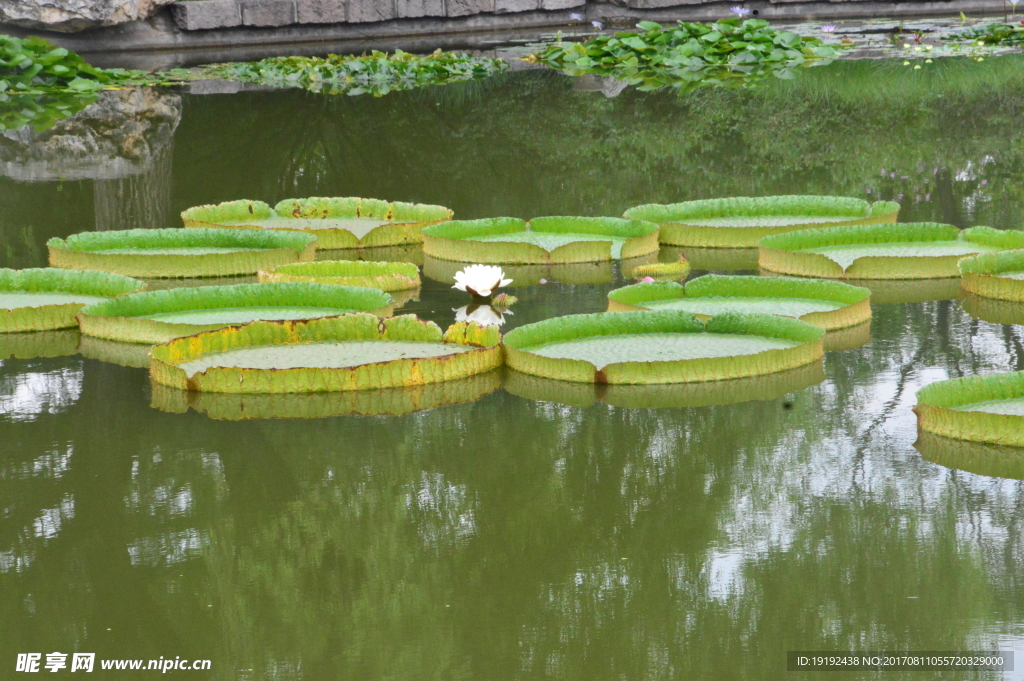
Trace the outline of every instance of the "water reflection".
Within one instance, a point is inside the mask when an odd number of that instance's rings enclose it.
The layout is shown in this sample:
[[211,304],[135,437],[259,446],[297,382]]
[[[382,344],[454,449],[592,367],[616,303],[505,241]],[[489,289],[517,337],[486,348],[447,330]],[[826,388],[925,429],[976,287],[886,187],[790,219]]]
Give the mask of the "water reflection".
[[957,469],[985,476],[1024,480],[1024,448],[1003,446],[948,438],[922,431],[914,445],[924,459],[952,469]]
[[965,293],[962,302],[963,309],[973,317],[981,320],[998,324],[1011,325],[1024,325],[1024,302],[1000,300]]
[[505,322],[505,315],[510,316],[514,313],[508,310],[499,310],[487,304],[473,304],[454,309],[456,322],[474,322],[483,327],[494,326],[502,326]]
[[80,338],[80,334],[77,328],[48,331],[9,333],[0,333],[0,360],[12,358],[27,359],[46,357],[57,357],[75,354]]

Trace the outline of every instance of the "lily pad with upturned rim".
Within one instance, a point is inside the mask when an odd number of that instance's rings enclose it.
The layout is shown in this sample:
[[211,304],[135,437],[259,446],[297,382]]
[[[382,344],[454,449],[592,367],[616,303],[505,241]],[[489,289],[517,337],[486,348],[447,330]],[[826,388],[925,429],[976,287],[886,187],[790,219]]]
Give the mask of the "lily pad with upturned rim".
[[278,267],[272,272],[258,272],[259,281],[263,283],[302,282],[376,288],[385,291],[399,291],[417,288],[421,284],[418,267],[413,263],[353,261],[319,261],[308,263],[296,263]]
[[380,320],[369,314],[355,314],[296,322],[259,322],[207,332],[157,345],[151,351],[151,379],[157,383],[180,389],[226,393],[303,393],[360,390],[419,385],[460,378],[494,369],[501,365],[500,335],[495,327],[483,329],[474,324],[455,324],[443,334],[437,325],[408,315]]
[[384,316],[391,314],[389,294],[376,289],[305,283],[282,283],[278,284],[247,284],[217,287],[182,288],[139,293],[84,308],[78,315],[81,330],[85,334],[118,341],[150,344],[164,342],[170,339],[262,319],[282,320],[327,317],[356,312],[371,312]]
[[451,219],[454,212],[442,206],[393,202],[355,197],[311,197],[307,198],[281,200],[273,207],[261,201],[239,200],[190,208],[180,214],[187,228],[222,228],[260,230],[292,230],[306,232],[317,236],[317,249],[349,249],[398,245],[422,242],[421,228]]
[[989,253],[961,259],[958,264],[962,278],[961,283],[965,291],[981,297],[1024,303],[1024,248],[1014,250],[1008,250],[995,253]]
[[652,223],[614,218],[590,217],[542,217],[526,221],[514,218],[497,218],[467,221],[454,221],[424,229],[424,254],[437,259],[485,264],[527,264],[578,263],[635,258],[658,251],[658,226]]
[[942,381],[928,385],[917,392],[918,403],[914,410],[918,417],[918,429],[945,437],[1015,447],[1024,447],[1024,372],[968,377]]
[[53,238],[47,242],[51,266],[65,269],[96,270],[146,278],[213,277],[253,274],[260,270],[270,270],[287,263],[313,260],[316,237],[298,232],[166,228],[77,233],[65,239]]
[[503,342],[509,366],[522,372],[560,380],[616,384],[644,384],[677,383],[722,380],[786,370],[815,361],[823,355],[823,330],[801,321],[772,315],[731,313],[714,316],[706,324],[689,312],[673,310],[602,313],[559,317],[519,327],[506,335]]
[[711,248],[755,248],[762,237],[824,226],[843,226],[895,222],[900,206],[892,202],[869,203],[861,199],[841,197],[785,195],[764,197],[738,197],[700,200],[671,204],[646,204],[628,209],[623,217],[658,223],[661,244]]
[[877,279],[924,279],[961,276],[957,264],[965,255],[1024,247],[1024,231],[1002,231],[987,227],[974,227],[961,231],[955,226],[936,223],[903,223],[897,224],[815,229],[763,238],[759,244],[759,264],[762,269],[778,273],[807,277]]
[[386,415],[399,415],[476,401],[498,389],[501,384],[501,369],[496,369],[466,377],[421,385],[367,390],[302,393],[260,394],[197,392],[168,387],[157,383],[153,383],[151,406],[162,411],[184,414],[188,409],[203,413],[215,420],[290,419],[309,419],[345,415],[375,416]]
[[146,284],[131,278],[111,273],[71,271],[55,268],[35,268],[22,270],[0,269],[0,333],[39,331],[77,327],[78,323],[75,316],[83,307],[119,296],[144,290]]
[[776,277],[704,275],[685,284],[673,282],[648,282],[635,284],[611,291],[608,295],[610,312],[671,309],[686,310],[704,319],[727,312],[754,312],[797,318],[827,330],[831,330],[858,325],[870,319],[870,291],[840,282]]

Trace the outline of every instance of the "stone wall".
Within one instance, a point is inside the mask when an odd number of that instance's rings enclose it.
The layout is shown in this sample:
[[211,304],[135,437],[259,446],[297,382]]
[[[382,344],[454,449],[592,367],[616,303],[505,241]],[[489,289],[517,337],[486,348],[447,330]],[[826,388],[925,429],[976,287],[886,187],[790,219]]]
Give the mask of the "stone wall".
[[172,15],[178,28],[185,31],[204,30],[242,26],[263,27],[316,24],[354,24],[389,21],[397,19],[444,18],[456,18],[482,14],[502,14],[542,10],[562,10],[585,6],[587,0],[190,0],[172,5]]

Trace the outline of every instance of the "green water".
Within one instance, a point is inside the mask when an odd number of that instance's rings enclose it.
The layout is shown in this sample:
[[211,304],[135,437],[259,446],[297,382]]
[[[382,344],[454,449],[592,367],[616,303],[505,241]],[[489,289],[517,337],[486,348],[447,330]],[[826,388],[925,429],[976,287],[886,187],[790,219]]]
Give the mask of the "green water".
[[352,309],[291,306],[255,306],[253,307],[219,308],[203,309],[158,313],[140,317],[173,324],[207,325],[212,324],[239,324],[257,320],[285,320],[308,319],[338,315],[357,311]]
[[[951,301],[873,306],[872,341],[825,357],[824,380],[782,397],[712,406],[645,409],[594,388],[583,401],[526,399],[500,388],[470,402],[396,416],[224,421],[192,408],[156,409],[146,372],[75,355],[2,360],[0,379],[0,679],[14,678],[17,653],[95,652],[99,658],[210,658],[211,672],[171,673],[166,678],[264,681],[434,679],[629,681],[784,679],[787,650],[1013,650],[1024,657],[1024,484],[930,464],[916,450],[915,390],[944,378],[1024,369],[1024,327],[979,322]],[[900,220],[1016,228],[1024,223],[1024,62],[989,58],[912,72],[900,63],[838,64],[806,72],[770,91],[704,91],[690,95],[584,92],[562,77],[526,71],[478,83],[370,97],[320,97],[299,91],[175,96],[150,112],[180,110],[180,120],[145,134],[140,173],[113,179],[42,181],[0,178],[0,267],[43,267],[48,238],[90,229],[178,226],[187,207],[243,198],[273,201],[292,196],[366,196],[450,206],[458,216],[617,215],[639,203],[799,193],[900,200]],[[614,265],[610,282],[572,286],[552,281],[513,290],[519,299],[501,330],[563,314],[604,311],[608,292],[627,283]],[[419,298],[401,309],[447,326],[469,297],[425,276]],[[805,675],[819,681],[1022,679],[1017,673],[817,672]],[[0,136],[4,173],[19,165],[18,146]],[[96,671],[91,679],[145,679],[159,675]],[[58,349],[74,354],[74,337]]]
[[829,217],[806,215],[771,215],[767,216],[750,217],[689,219],[684,222],[690,225],[721,227],[736,227],[734,228],[781,226],[811,224],[819,224],[823,227],[828,227],[830,223],[856,220],[865,216],[827,216]]
[[815,253],[824,255],[846,269],[856,260],[863,257],[889,257],[912,258],[968,255],[999,250],[995,248],[969,242],[951,241],[934,241],[936,242],[901,243],[853,244],[807,249],[797,252]]
[[825,312],[835,310],[845,306],[845,304],[832,301],[794,298],[729,297],[719,296],[700,297],[651,301],[642,302],[639,306],[649,309],[681,309],[697,314],[712,315],[728,312],[753,312],[795,317],[815,312]]
[[1024,416],[1024,398],[1015,398],[1013,399],[1006,399],[994,400],[961,406],[955,409],[965,411],[981,411],[996,414]]
[[326,368],[345,368],[374,363],[394,360],[448,356],[470,351],[471,347],[423,342],[375,341],[351,341],[342,343],[317,343],[246,348],[205,355],[179,365],[189,376],[206,371],[209,367],[229,367],[272,370],[309,367]]
[[108,249],[89,251],[91,253],[106,255],[144,255],[148,256],[171,255],[204,255],[228,253],[233,253],[243,251],[250,251],[267,250],[262,249],[238,247],[162,247],[160,248],[130,248]]
[[620,258],[624,238],[590,234],[528,232],[466,238],[471,241],[530,243],[550,251],[561,246],[583,241],[606,241],[611,243],[611,254],[613,258]]
[[590,362],[599,370],[610,364],[621,362],[639,362],[670,361],[755,354],[769,350],[795,347],[798,343],[787,340],[751,335],[715,334],[690,334],[651,333],[643,334],[597,336],[528,347],[523,350],[550,358],[578,359]]
[[272,218],[268,219],[236,222],[227,222],[223,224],[254,225],[270,229],[280,229],[303,230],[345,229],[353,233],[359,238],[363,237],[375,228],[383,225],[390,224],[389,221],[367,218],[352,218],[348,219],[330,218]]
[[107,297],[58,292],[0,291],[0,309],[14,309],[24,307],[38,307],[50,305],[61,305],[75,303],[86,305],[106,301]]

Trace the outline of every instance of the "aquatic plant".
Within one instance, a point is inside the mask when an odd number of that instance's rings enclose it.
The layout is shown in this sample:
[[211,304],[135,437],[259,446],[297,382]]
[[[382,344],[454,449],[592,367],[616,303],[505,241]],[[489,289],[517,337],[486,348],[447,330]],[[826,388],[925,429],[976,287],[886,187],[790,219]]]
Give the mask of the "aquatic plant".
[[396,262],[345,261],[319,261],[307,263],[294,263],[278,267],[272,272],[258,272],[258,280],[262,283],[301,282],[376,288],[385,291],[402,291],[420,287],[419,267],[411,263]]
[[998,230],[988,227],[975,227],[960,231],[956,226],[935,223],[900,223],[814,229],[762,238],[759,244],[759,264],[762,269],[789,275],[829,278],[880,279],[928,279],[960,276],[958,261],[966,255],[1024,247],[1024,231]]
[[507,69],[509,65],[504,60],[480,57],[438,50],[428,55],[416,55],[397,50],[391,54],[377,51],[359,56],[331,55],[324,57],[275,57],[252,63],[231,63],[209,67],[204,71],[209,76],[282,88],[301,88],[322,93],[351,95],[368,94],[382,96],[390,92],[490,77]]
[[150,278],[227,276],[241,274],[254,274],[261,270],[269,271],[280,265],[298,261],[311,261],[314,256],[316,237],[296,231],[269,231],[166,228],[74,233],[66,239],[52,238],[47,243],[51,266],[67,269],[96,270]]
[[202,413],[215,420],[290,419],[308,419],[347,415],[377,416],[406,414],[444,406],[473,402],[497,390],[502,382],[501,371],[493,370],[462,378],[405,387],[311,393],[237,393],[233,394],[191,391],[168,387],[158,383],[152,383],[151,407],[165,412],[184,413],[189,409]]
[[994,23],[989,25],[968,28],[958,33],[952,34],[942,39],[949,41],[959,41],[991,46],[998,45],[1015,45],[1024,43],[1024,25],[1018,23],[1014,24],[1004,23]]
[[594,262],[630,258],[658,251],[658,226],[649,222],[597,217],[541,217],[526,221],[515,218],[496,218],[466,221],[452,221],[423,229],[425,254],[439,259],[478,263],[529,264]]
[[97,94],[62,93],[32,94],[20,94],[7,91],[0,91],[0,131],[18,129],[30,125],[37,133],[50,129],[59,121],[74,115],[99,99]]
[[689,274],[692,266],[684,256],[679,256],[681,257],[673,262],[660,262],[640,265],[632,269],[629,274],[630,278],[641,280],[649,280],[653,281],[657,279],[678,281],[686,278]]
[[641,385],[617,384],[610,385],[567,381],[533,375],[513,370],[508,370],[502,387],[507,392],[526,399],[586,408],[597,403],[632,409],[641,408],[669,409],[711,406],[778,399],[820,383],[826,378],[821,360],[789,370],[740,378],[692,383],[645,384]]
[[683,92],[708,85],[747,86],[769,77],[793,79],[795,68],[830,63],[837,55],[836,48],[825,44],[820,39],[771,28],[765,20],[732,18],[712,23],[680,22],[675,26],[664,27],[654,22],[644,21],[637,24],[638,31],[596,36],[584,42],[555,42],[527,58],[572,75],[590,74],[615,77],[643,90],[655,90],[671,86]]
[[455,284],[451,287],[469,293],[474,296],[488,298],[496,289],[507,286],[514,281],[510,278],[506,279],[505,274],[501,267],[488,265],[473,264],[455,273],[454,278]]
[[272,207],[262,201],[238,200],[189,208],[181,213],[184,225],[189,228],[200,227],[263,230],[282,229],[305,232],[317,236],[317,249],[350,249],[404,245],[422,242],[421,228],[449,220],[453,217],[453,211],[442,206],[387,201],[354,197],[311,197],[295,199],[284,199]]
[[497,327],[482,328],[475,324],[457,323],[443,333],[436,324],[407,315],[381,320],[371,314],[354,314],[304,321],[258,321],[242,326],[207,332],[153,346],[150,374],[154,382],[180,389],[228,393],[291,393],[360,390],[419,385],[465,377],[499,367],[503,363]]
[[761,237],[817,227],[896,222],[900,204],[892,202],[870,203],[861,199],[824,196],[771,196],[766,197],[737,197],[691,201],[673,204],[646,204],[628,209],[623,215],[627,218],[644,220],[657,223],[661,229],[659,239],[662,244],[710,248],[756,248]]
[[39,268],[22,270],[0,269],[0,333],[39,331],[75,327],[79,324],[74,316],[85,306],[114,297],[141,291],[146,287],[144,283],[121,275],[102,272],[84,272],[50,268]]
[[1019,302],[1024,302],[1024,250],[1010,250],[994,253],[989,253],[961,259],[958,264],[962,279],[963,290],[979,296]]
[[918,401],[914,411],[917,415],[919,429],[945,437],[1015,447],[1024,447],[1024,371],[982,376],[972,376],[933,383],[917,391]]
[[798,320],[763,314],[728,313],[715,316],[705,323],[689,312],[677,310],[572,315],[554,318],[516,328],[505,336],[506,363],[513,369],[538,376],[578,382],[642,384],[679,383],[722,380],[786,370],[815,361],[823,355],[822,329]]
[[640,283],[613,290],[608,295],[610,312],[671,309],[686,310],[704,319],[726,312],[756,312],[797,318],[827,330],[849,327],[864,323],[871,319],[870,290],[840,282],[776,277],[742,276],[724,276],[711,274],[697,278],[684,285],[676,282],[656,282]]
[[170,339],[258,320],[289,320],[319,318],[357,312],[367,312],[387,317],[391,312],[389,295],[379,289],[308,283],[278,283],[180,288],[143,292],[88,306],[81,310],[77,318],[83,334],[112,340],[136,343],[159,343]]

